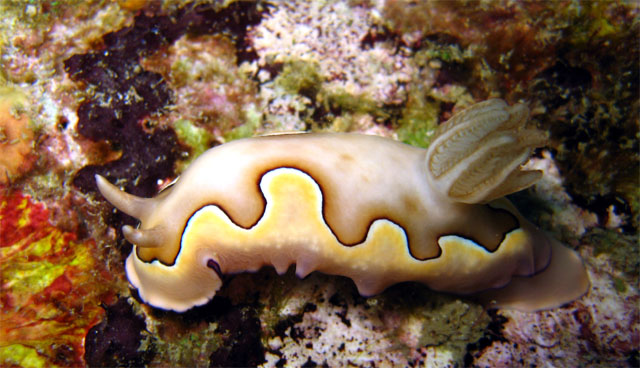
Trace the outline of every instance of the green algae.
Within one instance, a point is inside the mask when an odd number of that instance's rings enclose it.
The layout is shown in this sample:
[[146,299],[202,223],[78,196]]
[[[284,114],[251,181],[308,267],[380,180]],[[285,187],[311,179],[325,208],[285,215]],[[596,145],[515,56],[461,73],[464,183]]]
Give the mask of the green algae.
[[490,322],[490,317],[482,306],[450,295],[430,291],[424,287],[417,287],[413,284],[401,284],[392,287],[383,294],[377,297],[376,307],[382,310],[391,309],[403,319],[399,326],[404,326],[395,331],[397,341],[396,348],[403,349],[403,344],[400,339],[410,324],[419,323],[418,346],[435,346],[438,350],[451,354],[453,360],[462,364],[468,345],[476,342],[483,337]]
[[[174,47],[186,47],[187,56],[177,58],[169,67],[171,79],[175,87],[182,87],[191,84],[203,81],[209,81],[220,86],[233,85],[239,81],[248,81],[244,74],[238,72],[238,68],[234,66],[235,62],[234,45],[227,39],[222,37],[208,35],[210,36],[200,36],[199,40],[204,47],[208,47],[210,53],[217,57],[209,59],[198,59],[197,50],[189,49],[188,42],[184,41],[179,41],[174,44]],[[196,40],[191,42],[197,44]]]
[[576,47],[598,44],[607,39],[615,39],[624,36],[632,27],[637,26],[637,18],[630,22],[624,21],[624,17],[628,16],[631,8],[620,3],[612,2],[591,2],[577,3],[561,8],[566,11],[559,13],[559,18],[566,18],[567,22],[563,25],[567,27],[564,41],[572,44]]
[[[21,294],[36,293],[40,293],[47,287],[53,283],[53,281],[65,273],[67,266],[66,264],[57,264],[43,261],[17,265],[10,268],[12,272],[13,276],[7,286],[12,288],[13,292]],[[43,244],[49,241],[49,238],[43,238],[38,243]]]
[[45,0],[27,0],[25,1],[6,1],[0,2],[0,13],[6,16],[16,17],[22,23],[34,29],[48,25],[51,21],[60,15],[66,8],[75,6],[86,2],[82,0],[49,1]]
[[473,54],[470,49],[461,47],[460,45],[452,43],[440,43],[432,41],[426,41],[421,47],[421,49],[412,57],[418,66],[426,66],[431,60],[439,60],[445,63],[456,63],[461,64],[472,58]]
[[457,353],[460,359],[466,351],[466,346],[471,342],[475,342],[483,336],[485,328],[488,326],[489,318],[480,305],[470,304],[458,299],[441,304],[434,310],[421,310],[418,314],[422,322],[421,334],[419,341],[419,346],[445,346],[451,351]]
[[613,285],[617,292],[622,293],[626,292],[627,288],[627,284],[626,283],[623,279],[615,277],[613,277]]
[[244,124],[238,126],[224,133],[223,138],[227,142],[239,139],[246,138],[254,136],[256,132],[262,124],[262,114],[259,112],[254,104],[251,104],[243,110],[244,117],[245,117]]
[[36,349],[28,346],[16,344],[5,346],[0,346],[0,365],[7,366],[16,366],[26,368],[58,367],[56,365],[52,365],[50,361],[39,354]]
[[328,125],[331,131],[349,131],[353,125],[355,118],[363,114],[369,114],[379,121],[383,121],[389,119],[391,115],[380,103],[364,93],[358,94],[347,91],[341,88],[324,85],[325,79],[321,72],[319,65],[315,61],[301,60],[290,60],[284,64],[282,71],[274,81],[274,85],[287,94],[303,96],[311,100],[311,103],[300,107],[300,115],[303,121],[314,130],[326,130]]
[[369,113],[375,115],[379,115],[383,113],[380,108],[379,104],[377,102],[365,95],[354,95],[344,90],[338,89],[328,90],[330,89],[323,89],[319,97],[319,101],[320,103],[326,111],[332,111],[358,113]]
[[275,85],[281,87],[287,92],[293,94],[299,94],[313,98],[317,95],[321,88],[324,78],[321,74],[320,68],[318,64],[314,62],[305,60],[293,60],[286,63],[281,72],[275,80]]
[[594,256],[605,254],[609,255],[615,269],[620,271],[627,277],[633,279],[637,279],[640,266],[640,251],[638,248],[638,239],[636,234],[622,234],[614,230],[599,228],[593,228],[586,234],[584,238],[586,242],[594,247]]
[[397,123],[398,127],[396,131],[399,139],[403,142],[414,146],[426,148],[438,125],[438,116],[440,111],[439,104],[431,99],[426,98],[424,90],[419,88],[415,88],[410,91],[407,102],[402,112],[402,116]]
[[[299,303],[293,309],[291,306],[293,301],[301,301],[298,295],[296,295],[296,289],[293,285],[301,285],[302,283],[295,275],[293,269],[289,269],[284,275],[278,275],[274,281],[268,284],[268,290],[262,296],[260,300],[261,308],[259,315],[261,321],[263,325],[263,338],[265,343],[268,338],[276,335],[276,330],[278,325],[297,318],[301,318],[304,313],[304,303]],[[287,312],[285,308],[291,308]]]
[[[316,108],[323,112],[323,118],[332,125],[332,130],[339,131],[348,131],[353,124],[356,117],[365,114],[371,115],[377,121],[385,121],[391,119],[391,113],[382,105],[366,94],[352,94],[345,90],[337,88],[323,88],[318,94]],[[321,130],[322,121],[310,121],[312,127],[316,130]]]
[[170,338],[160,338],[153,340],[152,344],[156,351],[155,361],[168,362],[187,367],[193,367],[198,366],[223,345],[223,338],[221,334],[216,332],[218,325],[217,323],[207,323],[204,327],[193,330],[180,331]]
[[181,119],[173,123],[173,127],[180,142],[181,143],[189,147],[191,151],[188,159],[180,163],[180,167],[178,171],[181,172],[196,158],[203,153],[210,147],[214,137],[205,129],[199,127],[189,120]]

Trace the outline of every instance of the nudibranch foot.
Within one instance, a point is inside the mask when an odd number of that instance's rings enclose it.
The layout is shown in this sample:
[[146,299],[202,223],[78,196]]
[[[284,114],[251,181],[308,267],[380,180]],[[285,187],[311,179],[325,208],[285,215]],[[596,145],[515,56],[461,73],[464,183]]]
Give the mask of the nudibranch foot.
[[582,259],[575,251],[566,247],[554,239],[550,239],[552,246],[552,253],[551,260],[548,266],[540,272],[532,276],[525,277],[519,276],[514,276],[508,285],[503,288],[490,290],[477,294],[477,298],[490,308],[506,308],[529,312],[545,309],[556,308],[579,298],[588,291],[590,284]]
[[222,284],[223,275],[256,271],[265,266],[273,266],[281,274],[294,264],[300,278],[314,271],[350,277],[364,296],[378,293],[396,282],[417,281],[439,291],[461,294],[479,293],[494,306],[531,310],[551,308],[567,303],[585,293],[590,282],[577,253],[552,240],[525,219],[506,198],[495,199],[526,187],[542,176],[539,171],[524,171],[519,168],[534,148],[544,144],[546,134],[525,127],[529,109],[519,104],[509,107],[503,100],[490,100],[471,107],[442,124],[428,151],[380,137],[355,134],[333,133],[276,135],[238,140],[211,149],[196,159],[173,186],[148,200],[125,193],[97,175],[97,186],[106,199],[124,212],[141,220],[138,228],[123,226],[123,235],[135,246],[126,263],[127,278],[145,302],[160,308],[182,311],[211,300]]

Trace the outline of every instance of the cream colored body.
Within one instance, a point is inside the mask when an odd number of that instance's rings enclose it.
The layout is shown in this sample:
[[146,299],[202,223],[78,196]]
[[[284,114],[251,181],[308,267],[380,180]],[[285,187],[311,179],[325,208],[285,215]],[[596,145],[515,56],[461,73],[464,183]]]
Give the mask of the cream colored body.
[[[562,271],[562,267],[551,267],[539,275],[517,280],[518,290],[503,289],[499,294],[491,292],[491,299],[509,301],[500,305],[532,310],[557,306],[581,295],[588,285],[581,262],[575,253],[550,240],[522,217],[506,199],[483,203],[504,184],[518,165],[504,173],[500,182],[472,193],[456,182],[460,168],[440,157],[434,145],[428,151],[378,137],[350,134],[327,133],[270,136],[240,140],[211,149],[196,160],[172,187],[153,199],[141,199],[124,194],[99,177],[98,182],[101,192],[120,209],[141,219],[140,229],[124,228],[125,236],[137,246],[127,261],[127,276],[144,300],[157,307],[182,311],[210,300],[222,284],[217,272],[229,274],[256,270],[270,264],[281,274],[294,264],[300,277],[314,271],[347,276],[353,279],[362,295],[379,293],[390,285],[401,281],[419,281],[436,290],[465,294],[506,286],[514,276],[532,276],[549,266],[552,250],[568,262],[570,275],[557,292],[535,294],[535,301],[522,296],[528,280],[539,289]],[[504,118],[507,125],[513,120],[507,112]],[[503,104],[493,109],[503,111]]]

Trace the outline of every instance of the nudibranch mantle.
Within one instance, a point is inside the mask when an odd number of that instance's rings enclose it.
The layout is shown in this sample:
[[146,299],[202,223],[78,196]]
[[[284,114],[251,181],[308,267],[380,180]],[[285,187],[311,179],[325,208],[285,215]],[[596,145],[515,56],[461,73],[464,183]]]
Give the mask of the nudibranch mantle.
[[301,278],[314,271],[351,277],[362,295],[375,295],[394,283],[417,280],[435,290],[463,294],[475,293],[497,307],[510,307],[528,311],[556,307],[580,297],[590,285],[579,255],[547,236],[520,215],[510,201],[500,197],[529,186],[541,176],[538,171],[521,171],[520,166],[546,137],[541,132],[524,128],[529,111],[522,105],[509,106],[501,100],[487,100],[459,113],[441,126],[427,151],[380,137],[342,133],[292,134],[241,139],[211,149],[196,159],[175,183],[154,198],[139,198],[123,192],[98,175],[98,189],[115,207],[141,220],[139,228],[123,227],[124,236],[136,246],[126,262],[127,277],[145,302],[160,308],[182,311],[209,301],[221,287],[223,275],[257,270],[270,264],[282,275],[292,264]]

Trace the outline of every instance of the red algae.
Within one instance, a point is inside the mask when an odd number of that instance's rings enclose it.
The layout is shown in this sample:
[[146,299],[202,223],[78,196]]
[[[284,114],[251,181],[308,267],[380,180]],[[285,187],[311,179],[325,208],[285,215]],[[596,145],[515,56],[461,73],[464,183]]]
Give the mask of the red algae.
[[112,277],[94,256],[95,241],[91,240],[78,240],[76,233],[61,231],[49,223],[49,212],[45,205],[19,192],[10,192],[0,186],[0,285],[0,361],[0,365],[84,366],[84,338],[90,328],[99,322],[104,312],[99,303],[113,299]]

